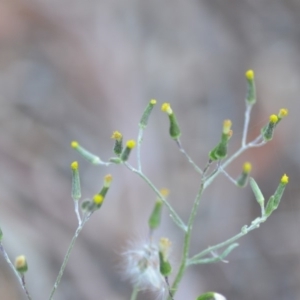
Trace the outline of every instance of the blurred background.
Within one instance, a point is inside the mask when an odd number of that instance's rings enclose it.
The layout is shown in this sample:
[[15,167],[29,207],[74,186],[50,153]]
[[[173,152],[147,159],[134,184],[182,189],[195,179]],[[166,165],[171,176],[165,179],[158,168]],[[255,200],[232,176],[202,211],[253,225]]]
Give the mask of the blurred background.
[[[258,100],[253,110],[248,139],[254,138],[268,121],[268,116],[283,107],[289,108],[290,116],[281,123],[272,142],[264,147],[248,151],[227,170],[234,177],[239,175],[243,161],[252,161],[253,175],[267,198],[273,193],[283,173],[289,174],[290,182],[279,208],[265,224],[239,241],[240,245],[228,258],[230,262],[190,267],[175,298],[192,300],[205,291],[216,290],[231,300],[263,300],[300,299],[299,172],[299,158],[300,142],[297,119],[300,89],[300,2],[296,0],[231,0],[140,1],[134,0],[59,0],[0,0],[0,224],[4,234],[3,243],[12,260],[16,255],[26,254],[29,266],[27,281],[33,299],[47,299],[77,224],[71,197],[71,180],[70,163],[77,159],[80,164],[83,197],[91,197],[102,185],[102,177],[110,172],[114,178],[113,185],[102,208],[88,222],[77,242],[56,295],[56,299],[71,300],[117,300],[130,298],[131,287],[122,274],[122,254],[131,242],[143,241],[148,235],[147,221],[156,197],[143,181],[122,166],[96,167],[89,164],[70,148],[70,141],[76,140],[106,161],[112,154],[113,142],[110,137],[114,130],[122,131],[125,140],[137,138],[139,119],[149,100],[154,97],[158,101],[144,136],[142,151],[143,170],[159,188],[166,187],[171,191],[169,200],[183,219],[187,220],[200,179],[168,135],[168,117],[159,110],[162,102],[170,102],[182,129],[182,142],[187,152],[202,167],[207,163],[207,153],[218,143],[223,120],[232,119],[234,133],[230,145],[231,154],[239,148],[243,127],[246,86],[244,74],[247,69],[255,70]],[[195,254],[209,246],[229,238],[259,215],[259,208],[249,187],[240,190],[221,174],[205,193],[194,228],[191,254]],[[25,299],[12,272],[1,256],[0,261],[0,298],[4,300]],[[183,234],[172,222],[165,209],[162,227],[155,234],[156,241],[162,236],[170,237],[173,244],[172,259],[177,267],[182,249]],[[138,299],[155,299],[155,295],[145,292]],[[136,163],[134,154],[130,162]]]

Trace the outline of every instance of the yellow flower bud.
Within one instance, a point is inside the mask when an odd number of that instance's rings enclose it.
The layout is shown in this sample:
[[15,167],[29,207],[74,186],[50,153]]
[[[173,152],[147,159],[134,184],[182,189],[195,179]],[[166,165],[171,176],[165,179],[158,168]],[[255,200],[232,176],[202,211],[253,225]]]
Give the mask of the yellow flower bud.
[[25,273],[28,269],[27,261],[25,256],[23,255],[21,255],[16,257],[14,265],[16,269],[19,273]]
[[79,167],[79,165],[77,161],[75,161],[71,163],[71,169],[73,170],[77,170]]
[[135,147],[136,143],[134,140],[131,140],[127,141],[126,145],[129,149],[133,149]]
[[280,119],[288,115],[288,109],[283,108],[281,109],[280,110],[278,116]]
[[105,176],[104,179],[104,185],[105,187],[109,187],[113,178],[111,174],[109,174]]
[[96,205],[98,205],[102,204],[102,203],[104,199],[102,195],[98,194],[96,194],[95,196],[94,194],[93,201]]
[[79,145],[80,144],[76,141],[72,141],[71,143],[71,147],[76,149]]
[[250,173],[252,169],[252,167],[251,163],[247,162],[245,162],[243,166],[243,172],[248,173]]
[[227,119],[228,120],[224,120],[223,125],[223,133],[225,134],[229,134],[229,133],[231,129],[232,124],[231,120]]
[[164,188],[160,190],[160,192],[163,197],[167,197],[168,196],[170,192],[169,190],[170,189]]
[[274,114],[272,114],[269,118],[270,122],[272,123],[276,123],[278,120],[278,116]]
[[248,70],[245,74],[245,75],[248,80],[253,80],[254,78],[254,71],[252,70]]
[[122,134],[118,131],[114,131],[111,137],[113,139],[118,140],[122,139]]
[[281,179],[281,183],[286,184],[289,182],[289,177],[285,174],[284,174]]
[[161,107],[161,109],[162,111],[167,113],[169,115],[173,113],[173,112],[169,103],[163,103]]

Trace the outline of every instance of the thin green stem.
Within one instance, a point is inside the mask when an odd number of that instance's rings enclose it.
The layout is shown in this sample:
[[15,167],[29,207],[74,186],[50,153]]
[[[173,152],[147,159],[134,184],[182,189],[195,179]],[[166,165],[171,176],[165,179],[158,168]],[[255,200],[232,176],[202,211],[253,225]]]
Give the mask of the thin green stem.
[[227,246],[231,244],[237,240],[251,231],[259,227],[261,223],[265,222],[266,221],[266,217],[260,217],[262,218],[258,218],[253,221],[250,226],[244,226],[241,231],[241,232],[230,238],[229,239],[214,246],[209,247],[196,255],[190,258],[190,262],[191,261],[199,260],[202,257],[210,253],[219,249]]
[[187,227],[175,211],[169,203],[162,195],[159,191],[146,175],[144,175],[144,173],[132,167],[130,164],[126,163],[125,162],[125,166],[133,172],[140,176],[149,186],[150,187],[169,210],[170,211],[170,215],[175,223],[185,232],[187,232]]
[[81,224],[79,224],[77,228],[69,246],[67,252],[65,256],[58,275],[55,282],[50,295],[48,299],[51,300],[53,299],[54,294],[56,291],[59,285],[63,274],[73,248],[79,234],[83,228],[84,225],[88,219],[89,218],[87,218],[83,220]]
[[18,280],[21,285],[23,286],[22,284],[22,280],[18,272],[14,266],[14,265],[9,258],[7,253],[4,248],[1,242],[0,243],[0,251],[2,252],[3,256],[10,267],[14,273]]
[[142,170],[141,159],[141,145],[143,138],[143,133],[144,131],[141,127],[139,130],[137,142],[137,161],[138,169],[141,173]]
[[180,152],[182,152],[185,156],[190,164],[193,166],[197,173],[202,174],[203,174],[203,172],[191,158],[187,153],[184,148],[183,148],[181,143],[179,139],[177,139],[175,140],[177,145],[178,145]]
[[74,210],[77,217],[78,222],[79,226],[82,222],[79,210],[79,200],[73,199],[74,203]]
[[25,280],[25,276],[23,273],[21,277],[22,285],[22,286],[25,292],[28,299],[30,300],[32,299],[27,288]]
[[223,168],[224,169],[231,163],[248,148],[246,147],[242,147],[237,151],[229,158],[222,164],[222,170],[220,167],[214,174],[213,174],[209,177],[207,179],[204,184],[204,188],[207,188],[213,181],[217,175],[219,175],[222,171]]
[[136,300],[137,298],[137,294],[138,296],[139,290],[138,285],[135,285],[133,288],[133,289],[130,300]]
[[253,104],[246,103],[245,117],[244,121],[244,125],[242,139],[242,147],[244,147],[246,146],[248,130],[250,120],[250,116],[253,105]]
[[[190,246],[190,242],[193,224],[195,219],[202,195],[204,190],[204,182],[202,181],[200,188],[196,196],[192,209],[188,222],[187,231],[184,238],[184,243],[182,255],[181,262],[180,266],[174,281],[171,288],[173,295],[175,294],[178,288],[178,286],[182,278],[187,267],[188,258]],[[171,300],[170,296],[168,299]]]
[[22,277],[16,269],[14,265],[11,261],[6,251],[3,246],[3,245],[0,241],[0,252],[2,252],[4,258],[14,273],[23,289],[28,299],[29,300],[31,300],[32,299],[27,289],[25,282],[25,280],[23,281]]

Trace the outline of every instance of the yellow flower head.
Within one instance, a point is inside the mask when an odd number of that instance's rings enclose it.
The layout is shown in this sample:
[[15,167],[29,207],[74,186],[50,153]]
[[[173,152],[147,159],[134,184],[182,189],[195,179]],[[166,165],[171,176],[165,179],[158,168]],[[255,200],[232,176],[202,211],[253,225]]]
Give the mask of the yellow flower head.
[[133,149],[135,147],[136,143],[134,140],[131,140],[127,141],[126,145],[129,149]]
[[281,183],[286,184],[288,183],[289,179],[289,177],[285,174],[284,174],[281,179]]
[[274,114],[272,114],[269,118],[270,122],[273,123],[277,123],[278,120],[278,116]]
[[173,112],[169,103],[163,103],[161,107],[161,109],[164,113],[165,112],[169,115],[171,115]]
[[26,257],[23,255],[19,255],[21,256],[16,257],[14,265],[16,269],[19,273],[24,274],[26,271],[27,273],[28,268],[27,261],[26,262]]
[[104,185],[105,187],[109,187],[113,178],[111,174],[109,174],[105,176],[104,179]]
[[231,120],[227,119],[228,120],[224,120],[223,125],[223,132],[224,134],[228,134],[230,131],[232,124]]
[[24,267],[24,265],[25,267],[27,263],[26,258],[24,255],[19,255],[21,256],[17,256],[15,260],[15,265],[16,269],[19,269]]
[[99,194],[95,194],[97,195],[94,195],[93,200],[94,203],[98,205],[102,203],[104,199],[105,198],[101,195]]
[[280,110],[278,116],[280,118],[282,118],[288,115],[288,109],[283,108],[281,109]]
[[243,166],[243,172],[248,173],[250,173],[252,169],[252,167],[251,163],[247,162],[245,162]]
[[150,102],[151,105],[155,105],[157,101],[155,99],[151,99]]
[[159,242],[159,249],[163,256],[163,259],[166,261],[168,258],[171,246],[171,241],[167,238],[161,238]]
[[254,78],[254,71],[252,70],[248,70],[245,74],[245,75],[248,80],[253,80]]
[[72,165],[70,165],[72,170],[77,170],[79,167],[79,165],[77,161],[75,161],[70,164]]
[[122,139],[122,134],[118,131],[114,131],[111,137],[113,139],[118,140]]
[[170,189],[164,188],[160,190],[160,192],[163,197],[167,197],[168,196],[170,192],[169,190]]
[[76,141],[72,141],[71,143],[71,147],[74,148],[78,148],[79,147],[79,143]]

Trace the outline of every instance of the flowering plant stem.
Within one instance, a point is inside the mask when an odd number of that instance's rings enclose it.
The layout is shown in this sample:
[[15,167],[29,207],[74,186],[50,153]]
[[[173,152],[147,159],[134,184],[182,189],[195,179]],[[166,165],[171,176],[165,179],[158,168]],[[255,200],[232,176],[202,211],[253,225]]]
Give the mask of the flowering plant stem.
[[[189,253],[192,228],[197,212],[204,189],[204,182],[202,181],[200,188],[195,199],[189,219],[188,223],[187,232],[185,233],[184,242],[183,252],[182,254],[181,263],[178,271],[171,289],[173,296],[177,290],[180,282],[182,278],[187,267]],[[171,300],[171,297],[167,298]]]
[[237,234],[225,241],[213,246],[209,247],[198,254],[190,258],[187,265],[191,265],[197,263],[200,258],[219,249],[227,246],[230,245],[237,240],[251,231],[255,229],[259,228],[260,224],[266,221],[267,217],[260,217],[253,220],[250,226],[246,225],[242,227],[241,232]]
[[185,232],[187,231],[187,227],[186,225],[178,215],[169,203],[163,196],[155,186],[150,180],[143,172],[138,170],[133,167],[128,163],[125,163],[125,166],[130,170],[140,176],[149,186],[155,193],[158,197],[166,206],[169,209],[171,218],[172,218],[175,223],[176,224]]
[[60,281],[64,272],[65,268],[67,264],[71,253],[77,239],[86,222],[89,220],[89,217],[85,217],[82,222],[80,222],[77,228],[69,246],[65,256],[58,275],[55,282],[50,295],[48,299],[51,300],[52,300],[55,293],[60,283]]
[[[138,138],[137,161],[139,167],[136,169],[126,162],[125,166],[133,172],[139,175],[150,187],[169,209],[170,215],[174,221],[185,233],[181,261],[179,269],[176,275],[170,291],[172,294],[168,296],[168,300],[172,300],[172,297],[176,292],[187,267],[192,264],[201,263],[200,258],[220,248],[231,245],[229,249],[225,250],[224,253],[228,255],[231,250],[238,245],[232,243],[252,230],[259,227],[259,224],[265,221],[265,217],[259,218],[252,222],[251,227],[244,226],[241,232],[228,240],[207,249],[203,251],[191,258],[189,258],[190,243],[193,226],[203,192],[221,172],[227,175],[225,168],[246,150],[252,147],[256,147],[264,145],[265,142],[262,142],[262,136],[260,135],[250,143],[246,143],[251,110],[252,105],[247,105],[246,107],[243,134],[241,147],[229,158],[222,164],[218,160],[216,169],[208,175],[206,175],[212,162],[210,160],[203,171],[197,166],[184,149],[179,139],[175,140],[180,150],[186,157],[193,166],[197,173],[201,174],[201,185],[195,198],[187,225],[184,223],[172,207],[150,180],[141,170],[141,158],[140,154],[143,132],[142,130],[139,131]],[[131,300],[136,299],[138,291],[137,292],[137,287],[134,287]],[[219,255],[215,258],[210,258],[207,260],[218,261],[222,259]]]
[[133,288],[133,289],[130,300],[136,300],[137,298],[137,294],[138,296],[139,289],[138,285],[135,285]]
[[26,286],[26,284],[24,275],[20,275],[20,273],[18,272],[13,264],[10,259],[1,242],[0,243],[0,251],[3,255],[6,261],[14,273],[22,287],[28,299],[28,300],[32,300],[32,299]]

